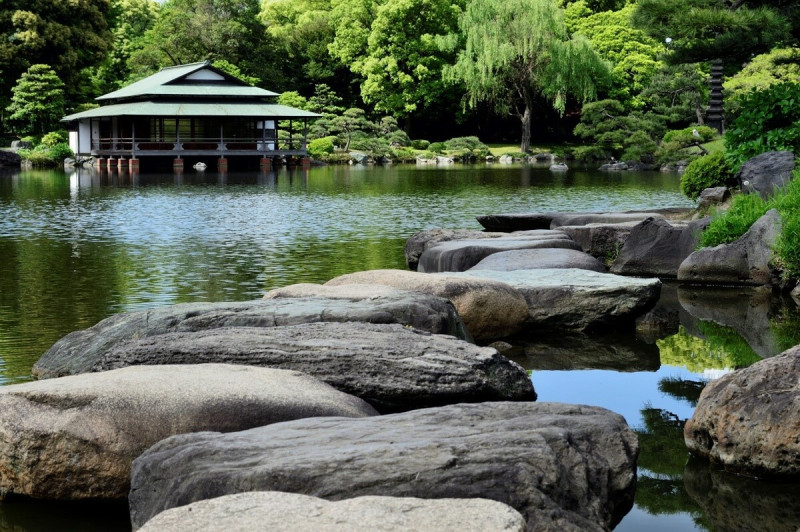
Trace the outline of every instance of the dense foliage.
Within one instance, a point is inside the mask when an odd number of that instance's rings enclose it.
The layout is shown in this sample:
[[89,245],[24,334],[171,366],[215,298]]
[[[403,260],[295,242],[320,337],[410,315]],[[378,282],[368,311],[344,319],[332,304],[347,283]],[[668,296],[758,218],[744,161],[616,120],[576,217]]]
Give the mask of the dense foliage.
[[800,82],[790,82],[770,86],[762,90],[754,90],[739,99],[737,107],[739,111],[735,119],[725,134],[725,144],[731,161],[737,166],[754,156],[767,151],[786,150],[800,154]]
[[[0,111],[9,108],[14,88],[31,65],[48,65],[64,84],[64,113],[86,109],[97,95],[115,90],[167,66],[204,60],[246,81],[277,92],[295,92],[312,111],[321,108],[311,100],[325,87],[320,97],[334,103],[312,129],[312,138],[338,135],[331,123],[347,109],[362,109],[366,120],[376,123],[389,116],[413,139],[446,139],[457,129],[461,135],[480,133],[482,139],[497,142],[518,141],[525,152],[533,139],[550,143],[572,139],[575,125],[581,123],[575,134],[591,145],[577,152],[587,156],[650,160],[678,156],[661,146],[664,132],[704,125],[708,95],[709,59],[725,59],[731,112],[738,113],[740,100],[751,90],[797,79],[797,38],[800,33],[800,5],[792,0],[381,0],[5,0],[0,4]],[[0,132],[8,135],[21,118],[9,119],[22,104],[17,100],[14,111],[0,113]],[[604,103],[610,116],[598,115],[594,101],[618,103],[621,108]],[[404,138],[387,138],[388,144],[403,144]],[[697,150],[679,154],[695,157]]]
[[64,95],[64,84],[49,66],[41,64],[31,66],[21,77],[18,83],[12,90],[13,95],[8,110],[9,114],[8,119],[14,126],[16,131],[22,135],[35,134],[42,134],[55,128],[64,113],[65,102]]
[[695,159],[687,166],[685,172],[681,177],[680,186],[681,191],[688,197],[693,200],[697,199],[702,191],[707,188],[725,186],[732,184],[734,175],[729,166],[722,151]]

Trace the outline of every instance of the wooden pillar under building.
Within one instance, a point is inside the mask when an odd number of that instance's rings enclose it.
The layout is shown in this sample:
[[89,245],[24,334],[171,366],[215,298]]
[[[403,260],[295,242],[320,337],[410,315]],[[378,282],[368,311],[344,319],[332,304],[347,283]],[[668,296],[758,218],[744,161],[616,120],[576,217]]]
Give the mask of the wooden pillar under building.
[[107,162],[105,158],[103,158],[97,157],[94,162],[94,166],[98,168],[102,168],[106,166]]
[[227,158],[221,157],[218,160],[218,170],[222,172],[227,171],[228,167],[228,162]]
[[116,169],[116,159],[112,157],[109,157],[107,160],[107,167],[109,170],[114,169]]
[[272,165],[272,159],[267,157],[265,157],[260,159],[260,166],[261,170],[265,170],[268,171],[271,169]]
[[303,169],[309,169],[311,165],[311,158],[307,157],[303,157],[301,160],[301,165]]
[[129,166],[129,170],[131,173],[138,172],[139,170],[139,159],[133,158],[132,158],[128,160]]
[[184,168],[184,162],[182,158],[177,158],[173,160],[173,170],[181,170],[181,172]]
[[124,171],[128,170],[127,160],[125,158],[121,157],[120,157],[117,162],[117,169],[120,171]]

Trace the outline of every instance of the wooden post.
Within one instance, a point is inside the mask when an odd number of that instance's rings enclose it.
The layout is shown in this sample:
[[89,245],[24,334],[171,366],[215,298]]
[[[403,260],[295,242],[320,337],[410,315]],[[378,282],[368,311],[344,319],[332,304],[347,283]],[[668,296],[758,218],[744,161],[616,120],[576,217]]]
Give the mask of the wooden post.
[[131,158],[128,162],[129,162],[129,171],[132,173],[138,173],[139,169],[139,160],[135,158]]
[[109,157],[107,160],[107,167],[110,171],[112,168],[116,168],[116,161],[114,157]]
[[128,169],[127,160],[123,157],[119,157],[117,161],[117,168],[119,171],[123,171]]
[[226,172],[228,168],[228,162],[227,158],[221,156],[218,160],[218,171],[222,172]]
[[182,158],[179,157],[173,160],[173,170],[178,170],[182,171],[184,168],[184,162]]
[[268,157],[264,157],[260,159],[260,169],[263,170],[267,171],[271,170],[272,163],[272,159]]

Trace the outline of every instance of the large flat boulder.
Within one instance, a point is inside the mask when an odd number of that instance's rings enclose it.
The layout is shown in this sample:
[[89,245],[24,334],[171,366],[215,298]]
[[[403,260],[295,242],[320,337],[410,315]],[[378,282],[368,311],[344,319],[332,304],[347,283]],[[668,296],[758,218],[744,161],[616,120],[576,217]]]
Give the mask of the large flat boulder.
[[569,268],[584,269],[599,272],[605,272],[606,268],[599,260],[586,253],[572,249],[546,248],[542,249],[526,249],[501,252],[489,255],[469,270],[498,270],[503,271],[551,268]]
[[609,530],[631,509],[636,481],[637,439],[620,415],[598,407],[549,403],[483,403],[453,405],[357,420],[330,418],[301,420],[230,434],[202,433],[172,437],[153,446],[134,462],[130,496],[131,520],[135,529],[161,511],[206,499],[247,491],[269,490],[303,494],[335,500],[371,495],[433,499],[484,497],[510,505],[525,517],[528,530]]
[[744,163],[736,177],[742,185],[742,189],[746,192],[759,194],[765,200],[774,194],[776,190],[785,186],[792,178],[792,174],[795,167],[795,155],[789,151],[773,151],[757,155]]
[[376,287],[366,290],[355,287],[346,292],[329,290],[326,295],[288,298],[276,297],[265,300],[215,303],[189,303],[114,315],[87,329],[70,333],[56,342],[33,366],[33,374],[40,379],[88,372],[104,353],[122,341],[172,332],[188,332],[221,327],[267,327],[314,322],[340,322],[355,321],[373,323],[398,323],[434,333],[449,334],[462,338],[466,338],[466,330],[451,303],[435,296]]
[[228,327],[188,333],[178,332],[125,341],[105,353],[92,369],[100,371],[133,365],[221,363],[243,364],[300,371],[317,378],[341,391],[362,398],[383,413],[462,402],[476,402],[500,400],[535,400],[536,396],[528,374],[519,366],[488,347],[480,347],[448,335],[435,335],[398,324],[335,323],[328,322],[266,328]]
[[577,213],[566,213],[551,212],[547,213],[500,214],[479,216],[476,217],[477,221],[488,231],[509,233],[516,231],[539,230],[546,230],[550,228],[553,217],[562,214],[579,214]]
[[506,283],[523,293],[528,306],[528,324],[546,328],[580,330],[633,326],[634,319],[650,310],[659,298],[661,282],[654,278],[641,279],[577,269],[539,269],[535,270],[496,271],[492,270],[472,270],[460,273],[438,274],[453,277],[473,278]]
[[364,532],[402,530],[420,532],[524,532],[526,527],[524,519],[517,511],[505,504],[485,499],[423,499],[411,497],[394,497],[366,496],[332,502],[316,497],[291,493],[258,491],[233,494],[201,501],[164,511],[148,521],[139,531],[144,532],[199,532],[268,530],[273,531],[311,530],[319,532]]
[[472,267],[489,255],[500,252],[513,250],[551,248],[571,249],[580,251],[580,247],[561,231],[532,231],[523,236],[509,236],[502,238],[467,240],[457,240],[441,243],[426,250],[420,257],[418,265],[418,271],[427,273],[464,271]]
[[417,232],[407,240],[404,249],[404,253],[407,266],[411,271],[416,271],[418,266],[419,258],[424,251],[442,242],[467,239],[473,240],[491,238],[498,238],[508,235],[503,232],[485,232],[476,230],[464,229],[447,229],[435,228]]
[[729,244],[723,244],[713,247],[700,249],[690,254],[678,267],[678,280],[695,283],[724,284],[728,283],[739,284],[772,284],[776,277],[770,267],[774,254],[772,249],[780,235],[782,224],[781,217],[776,209],[772,209],[754,223],[746,233],[737,240]]
[[578,244],[583,251],[601,260],[609,262],[613,261],[626,241],[633,227],[641,222],[634,221],[630,222],[608,224],[600,223],[572,226],[562,226],[558,229],[564,232]]
[[760,361],[746,368],[735,371],[711,382],[704,388],[694,414],[684,427],[684,434],[687,447],[694,454],[705,457],[731,471],[759,477],[777,477],[800,478],[800,384],[800,346],[796,346],[780,355]]
[[170,435],[201,431],[230,432],[306,417],[327,416],[363,417],[377,414],[375,410],[362,400],[338,391],[318,380],[298,372],[243,366],[207,364],[194,366],[143,366],[0,387],[0,495],[7,496],[13,494],[48,499],[123,498],[128,493],[131,461],[149,447]]
[[640,222],[648,218],[653,218],[664,219],[663,215],[656,212],[642,212],[629,211],[625,212],[595,213],[565,213],[554,216],[551,221],[550,229],[556,229],[562,226],[575,226],[600,223],[605,224],[616,224],[628,222]]
[[433,276],[428,274],[398,270],[370,270],[341,276],[328,281],[323,288],[343,290],[346,285],[371,285],[375,289],[385,286],[416,291],[447,299],[452,302],[471,336],[476,340],[482,340],[506,337],[519,331],[527,316],[527,303],[521,293],[505,283],[463,278],[453,278],[446,275]]
[[681,264],[696,249],[700,235],[710,221],[710,218],[705,218],[686,224],[672,224],[664,219],[648,218],[632,228],[619,253],[610,268],[611,272],[625,275],[646,276],[656,276],[664,278],[676,278]]

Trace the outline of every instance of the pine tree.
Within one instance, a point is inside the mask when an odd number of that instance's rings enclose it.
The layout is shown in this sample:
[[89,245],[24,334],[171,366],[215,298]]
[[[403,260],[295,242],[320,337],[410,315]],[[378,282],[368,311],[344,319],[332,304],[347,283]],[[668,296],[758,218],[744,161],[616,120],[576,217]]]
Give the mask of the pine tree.
[[8,120],[16,127],[16,131],[24,135],[29,134],[43,134],[57,127],[59,120],[63,117],[65,104],[64,89],[64,84],[50,66],[42,64],[35,64],[30,67],[20,78],[12,90],[13,94],[10,105],[6,108],[9,113]]

